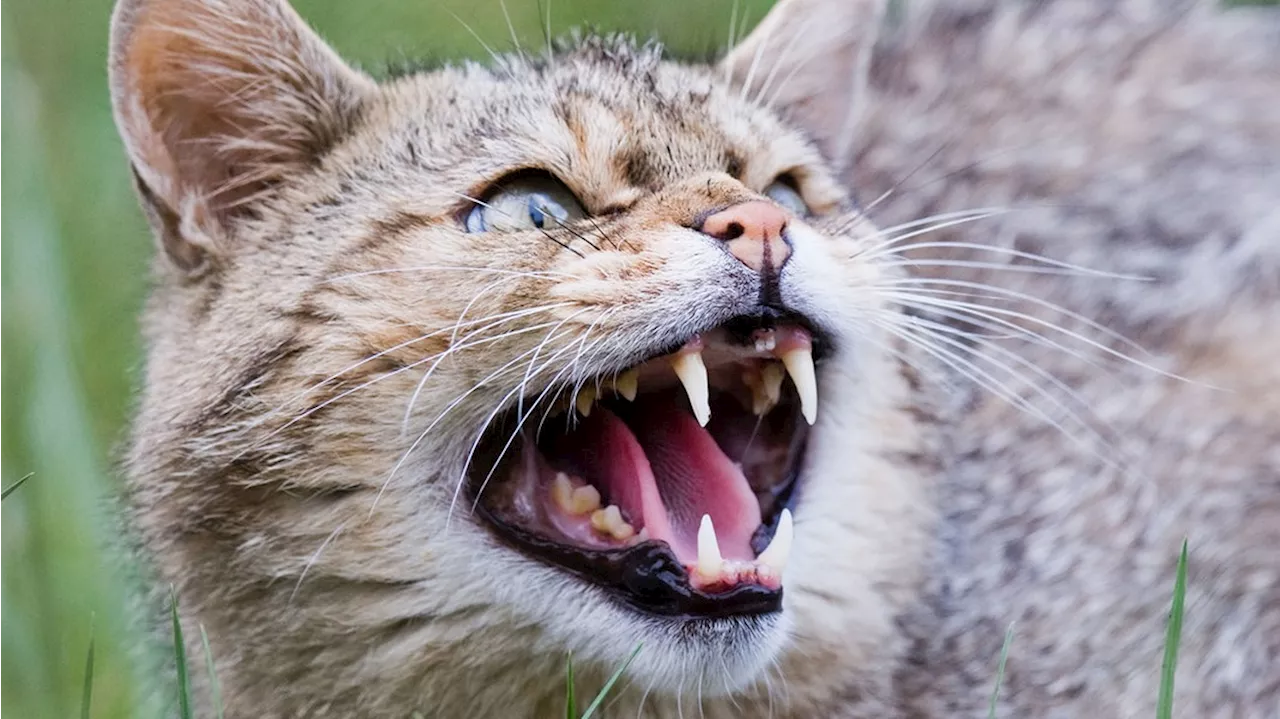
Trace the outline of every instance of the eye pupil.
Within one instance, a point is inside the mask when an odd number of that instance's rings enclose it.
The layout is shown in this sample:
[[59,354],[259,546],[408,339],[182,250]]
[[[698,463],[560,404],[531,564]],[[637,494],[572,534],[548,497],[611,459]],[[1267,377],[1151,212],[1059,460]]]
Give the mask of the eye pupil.
[[529,198],[528,207],[529,216],[535,227],[540,228],[544,228],[545,222],[545,215],[542,209],[541,202],[544,198],[538,195],[534,195]]

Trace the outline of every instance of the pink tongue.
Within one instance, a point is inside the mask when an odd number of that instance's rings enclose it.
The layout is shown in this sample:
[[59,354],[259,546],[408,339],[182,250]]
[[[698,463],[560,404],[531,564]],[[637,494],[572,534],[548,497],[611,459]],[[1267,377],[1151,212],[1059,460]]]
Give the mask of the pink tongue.
[[648,460],[635,437],[621,420],[602,406],[597,405],[589,418],[581,418],[581,423],[575,431],[557,438],[552,444],[552,462],[559,469],[571,472],[591,483],[602,493],[602,503],[616,505],[637,530],[647,528],[651,538],[669,540],[672,530]]
[[702,515],[711,515],[722,555],[727,559],[748,560],[755,558],[749,542],[761,521],[758,503],[741,471],[721,451],[707,431],[699,426],[689,410],[671,398],[659,398],[641,402],[629,425],[598,404],[589,418],[583,418],[579,427],[549,447],[554,464],[593,483],[600,490],[606,503],[616,504],[637,529],[646,528],[651,539],[666,540],[682,563],[693,564],[697,557],[697,535]]
[[674,535],[673,547],[681,560],[694,561],[697,555],[697,534],[703,514],[711,515],[721,553],[726,559],[753,560],[755,555],[749,542],[761,523],[759,504],[742,472],[720,449],[710,434],[700,425],[683,403],[668,395],[643,401],[629,426],[643,448],[656,477]]

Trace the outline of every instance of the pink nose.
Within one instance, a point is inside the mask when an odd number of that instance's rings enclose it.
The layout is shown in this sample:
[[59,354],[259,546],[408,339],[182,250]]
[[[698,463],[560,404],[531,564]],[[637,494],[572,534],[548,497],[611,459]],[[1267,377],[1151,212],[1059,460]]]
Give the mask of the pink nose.
[[789,218],[788,213],[774,204],[763,201],[748,201],[726,208],[706,218],[699,230],[726,243],[728,251],[748,267],[758,272],[769,274],[779,271],[790,255],[791,249],[782,237]]

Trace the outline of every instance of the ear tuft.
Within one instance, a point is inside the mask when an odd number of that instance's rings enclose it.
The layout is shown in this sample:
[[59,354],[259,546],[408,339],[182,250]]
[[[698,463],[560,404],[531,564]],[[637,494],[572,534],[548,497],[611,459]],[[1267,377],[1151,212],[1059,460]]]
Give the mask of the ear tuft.
[[223,250],[231,223],[282,180],[311,165],[351,127],[364,100],[375,90],[372,81],[343,63],[283,0],[121,0],[113,15],[109,67],[113,110],[150,218],[169,256],[179,268],[190,273]]
[[871,54],[882,24],[888,0],[780,0],[748,37],[730,51],[722,62],[722,69],[747,96],[773,104],[807,130],[835,165],[849,161],[856,129],[858,103],[862,98]]

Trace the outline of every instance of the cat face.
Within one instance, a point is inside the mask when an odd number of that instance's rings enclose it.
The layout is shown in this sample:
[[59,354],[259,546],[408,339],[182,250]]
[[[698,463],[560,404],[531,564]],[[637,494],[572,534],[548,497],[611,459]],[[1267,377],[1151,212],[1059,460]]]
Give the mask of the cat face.
[[[925,512],[919,484],[893,458],[914,448],[917,432],[899,408],[906,388],[882,326],[891,271],[881,263],[882,239],[858,211],[821,155],[836,139],[812,111],[830,98],[797,97],[782,65],[760,69],[785,33],[753,39],[718,68],[679,65],[627,40],[587,38],[550,57],[521,56],[402,77],[380,85],[341,64],[283,4],[131,2],[117,11],[112,70],[117,117],[163,254],[149,320],[149,371],[130,464],[138,521],[165,574],[181,583],[185,608],[239,653],[222,659],[239,693],[278,702],[359,701],[501,701],[551,688],[567,651],[584,667],[615,668],[641,644],[631,675],[658,694],[726,694],[758,694],[771,666],[799,675],[810,660],[862,666],[887,634],[895,599],[913,585]],[[302,665],[319,678],[297,680]]]

